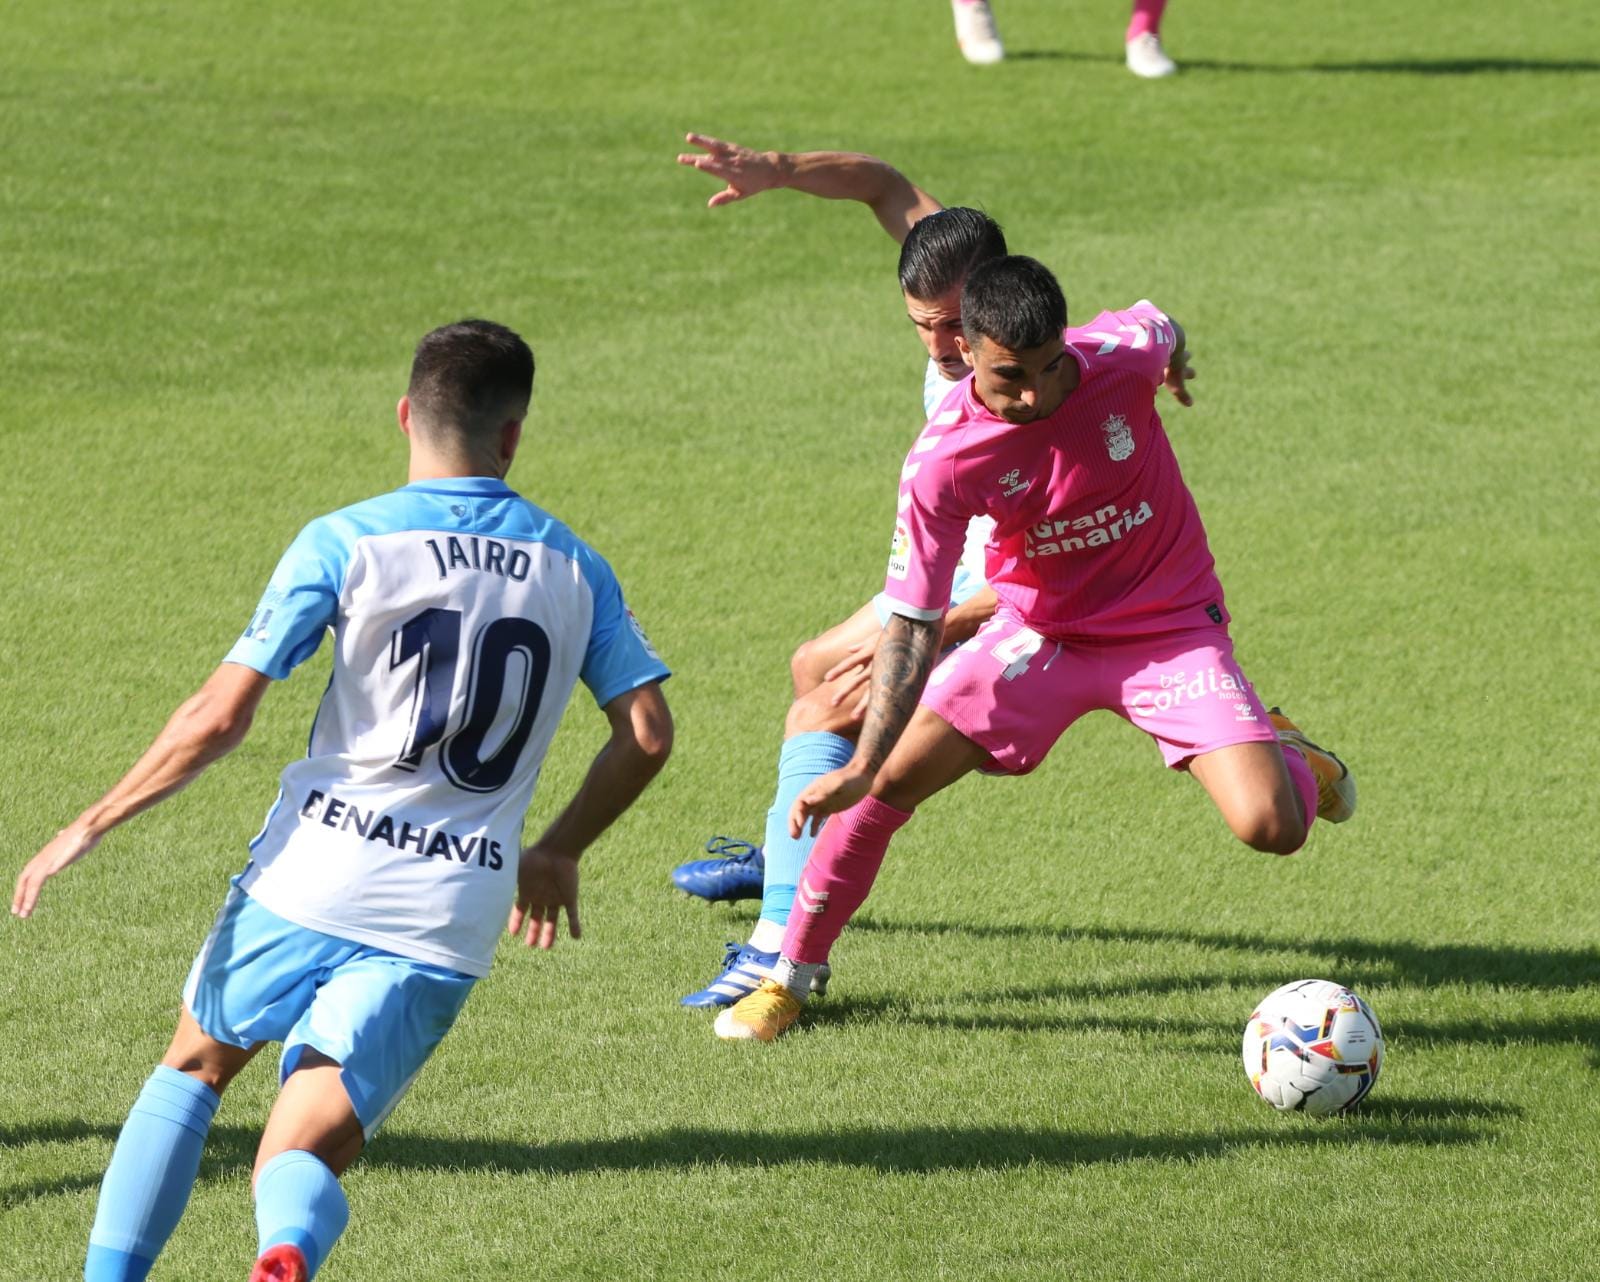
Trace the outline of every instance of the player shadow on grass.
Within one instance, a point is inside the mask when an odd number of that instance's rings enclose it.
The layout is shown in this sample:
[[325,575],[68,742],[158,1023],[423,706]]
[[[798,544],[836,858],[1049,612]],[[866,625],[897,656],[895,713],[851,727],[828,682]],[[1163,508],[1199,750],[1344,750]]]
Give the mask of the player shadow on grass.
[[[1050,940],[1196,946],[1235,955],[1228,964],[1202,971],[950,993],[932,1009],[848,997],[815,1005],[814,1021],[858,1020],[876,1015],[931,1027],[1022,1032],[1104,1030],[1189,1037],[1204,1044],[1217,1041],[1215,1021],[1181,1015],[1110,1016],[1074,1011],[1052,1014],[1038,1006],[1179,993],[1205,994],[1224,988],[1240,988],[1255,996],[1278,986],[1285,975],[1284,954],[1297,957],[1294,968],[1336,979],[1358,989],[1453,985],[1568,991],[1600,985],[1600,950],[1393,943],[1348,937],[1274,939],[1265,935],[1141,928],[1071,927],[923,922],[903,925],[867,916],[852,922],[852,931],[966,935],[981,939]],[[1484,1017],[1467,1020],[1384,1019],[1388,1038],[1428,1046],[1465,1043],[1575,1045],[1585,1049],[1589,1068],[1600,1070],[1600,1017],[1564,1013],[1550,1016]],[[1012,1014],[1006,1007],[1028,1007]]]
[[[1199,1048],[1214,1047],[1238,1055],[1238,1039],[1231,1029],[1221,1038],[1216,1020],[1156,1014],[1135,1016],[1040,1011],[1039,1006],[1083,999],[1072,985],[1048,985],[1025,989],[1016,988],[951,994],[939,1004],[947,1009],[936,1011],[907,1006],[904,1000],[842,999],[835,1007],[832,1001],[815,1005],[810,1016],[816,1023],[845,1023],[889,1019],[917,1026],[963,1032],[993,1031],[1031,1033],[1107,1031],[1182,1041]],[[1558,1016],[1545,1019],[1533,1018],[1438,1021],[1405,1018],[1382,1021],[1389,1044],[1428,1047],[1463,1043],[1573,1045],[1585,1050],[1590,1069],[1600,1069],[1600,1017]],[[1172,991],[1200,991],[1207,983],[1205,977],[1186,976],[1171,985]],[[1162,980],[1129,985],[1128,992],[1143,994],[1161,989]],[[962,1006],[994,1007],[1030,1006],[1014,1014],[979,1008],[962,1011]],[[1237,981],[1223,978],[1216,985],[1229,986]],[[1273,982],[1262,979],[1256,987]]]
[[[119,1129],[115,1126],[90,1123],[77,1119],[48,1119],[22,1125],[0,1124],[0,1153],[7,1153],[33,1144],[68,1144],[88,1140],[114,1141]],[[99,1185],[101,1172],[90,1175],[75,1175],[56,1180],[35,1180],[12,1184],[0,1184],[0,1215],[36,1198],[76,1192]]]
[[[551,1175],[709,1167],[775,1167],[826,1164],[869,1168],[888,1174],[922,1174],[959,1170],[992,1170],[1034,1165],[1074,1168],[1139,1159],[1178,1162],[1229,1158],[1250,1149],[1336,1148],[1348,1150],[1362,1144],[1452,1146],[1486,1143],[1498,1138],[1497,1122],[1520,1115],[1515,1108],[1472,1101],[1390,1099],[1370,1104],[1351,1116],[1312,1126],[1298,1126],[1278,1120],[1204,1134],[1114,1134],[1004,1126],[861,1127],[812,1131],[764,1133],[745,1128],[674,1127],[633,1136],[543,1144],[393,1132],[379,1136],[354,1168]],[[224,1124],[211,1128],[199,1176],[202,1182],[246,1181],[260,1136],[257,1128]],[[96,1153],[94,1173],[0,1186],[0,1212],[34,1199],[97,1187],[102,1155]],[[59,1140],[65,1127],[75,1127],[72,1137],[114,1141],[117,1126],[48,1122],[0,1128],[0,1144],[7,1148]]]
[[[1544,73],[1600,73],[1600,61],[1585,59],[1551,59],[1484,56],[1448,58],[1410,58],[1292,63],[1267,63],[1181,58],[1181,72],[1231,72],[1281,74],[1315,73],[1328,74],[1379,74],[1441,76]],[[1065,61],[1123,66],[1123,55],[1064,50],[1025,49],[1007,52],[1007,61]]]
[[[0,1153],[14,1152],[30,1145],[55,1145],[97,1140],[100,1144],[89,1164],[93,1173],[75,1174],[56,1179],[39,1179],[9,1184],[0,1182],[0,1215],[32,1200],[96,1189],[101,1182],[111,1149],[120,1132],[120,1124],[96,1123],[75,1119],[47,1119],[21,1124],[0,1123]],[[212,1136],[223,1133],[221,1144],[208,1144],[201,1172],[212,1179],[237,1177],[248,1178],[260,1132],[226,1127],[213,1129]]]
[[[1555,990],[1600,986],[1600,948],[1569,949],[1448,943],[1433,945],[1342,936],[1296,936],[1279,938],[1251,932],[1192,931],[1163,928],[969,923],[938,921],[899,922],[866,915],[851,921],[851,932],[868,932],[965,935],[978,939],[1048,940],[1170,945],[1177,944],[1239,954],[1240,966],[1222,982],[1251,984],[1268,978],[1275,987],[1282,969],[1278,955],[1297,955],[1309,965],[1338,970],[1340,981],[1356,987],[1383,985],[1478,985]],[[1150,986],[1164,981],[1148,980],[1129,985],[1127,992],[1165,991]],[[1174,978],[1175,985],[1192,987],[1217,978]]]
[[1177,1162],[1222,1158],[1247,1147],[1353,1147],[1364,1142],[1445,1146],[1484,1143],[1497,1138],[1492,1119],[1457,1115],[1448,1118],[1404,1117],[1349,1118],[1336,1128],[1291,1130],[1272,1123],[1200,1135],[1129,1135],[999,1126],[864,1127],[764,1134],[744,1128],[674,1128],[623,1138],[535,1145],[395,1136],[389,1145],[375,1144],[368,1160],[378,1165],[417,1169],[481,1166],[514,1172],[573,1174],[604,1170],[644,1170],[717,1164],[738,1167],[830,1164],[863,1167],[892,1174],[926,1174],[940,1171],[1001,1169],[1030,1165],[1079,1167],[1141,1158]]

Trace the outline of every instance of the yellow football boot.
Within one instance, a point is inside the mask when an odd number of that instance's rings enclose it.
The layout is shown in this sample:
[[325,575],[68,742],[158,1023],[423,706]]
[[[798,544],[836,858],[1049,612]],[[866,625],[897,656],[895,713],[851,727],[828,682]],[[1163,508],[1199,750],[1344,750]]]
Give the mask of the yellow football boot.
[[1357,794],[1356,783],[1348,768],[1336,755],[1312,742],[1276,706],[1269,710],[1269,717],[1278,734],[1281,743],[1299,751],[1311,769],[1317,781],[1318,793],[1317,817],[1333,823],[1341,823],[1351,818],[1356,808]]
[[771,1042],[792,1025],[800,1014],[803,1004],[783,984],[765,978],[755,990],[719,1014],[714,1023],[714,1030],[719,1037],[732,1040],[750,1039]]

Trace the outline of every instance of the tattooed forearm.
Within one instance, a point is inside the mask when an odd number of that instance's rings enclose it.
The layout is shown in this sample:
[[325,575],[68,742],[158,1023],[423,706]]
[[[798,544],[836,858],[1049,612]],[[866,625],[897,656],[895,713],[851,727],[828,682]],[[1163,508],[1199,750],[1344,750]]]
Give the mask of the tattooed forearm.
[[925,621],[894,615],[888,621],[874,659],[871,696],[855,757],[875,770],[881,767],[910,720],[932,668],[939,645],[942,628],[941,620]]

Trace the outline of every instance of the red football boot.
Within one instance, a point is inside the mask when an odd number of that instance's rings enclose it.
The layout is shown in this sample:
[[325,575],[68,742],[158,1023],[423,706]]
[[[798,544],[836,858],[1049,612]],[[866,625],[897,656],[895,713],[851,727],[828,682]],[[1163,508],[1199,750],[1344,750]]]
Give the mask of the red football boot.
[[250,1276],[249,1282],[309,1282],[310,1272],[306,1260],[299,1248],[289,1243],[281,1243],[270,1248],[259,1257]]

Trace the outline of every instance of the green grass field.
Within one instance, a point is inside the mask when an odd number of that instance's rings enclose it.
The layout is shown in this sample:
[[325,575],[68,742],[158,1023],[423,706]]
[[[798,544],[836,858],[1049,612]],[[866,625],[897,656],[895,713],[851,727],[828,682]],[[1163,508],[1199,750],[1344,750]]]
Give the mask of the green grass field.
[[[347,1179],[353,1222],[320,1277],[335,1282],[537,1278],[1590,1278],[1600,1246],[1600,929],[1594,716],[1600,707],[1600,435],[1595,432],[1600,9],[1572,0],[1420,6],[1174,3],[1164,30],[1183,75],[1145,84],[1120,67],[1121,4],[998,0],[1010,62],[968,69],[937,0],[835,4],[239,4],[10,2],[0,50],[0,882],[118,776],[241,630],[282,547],[311,516],[404,482],[392,410],[420,333],[472,313],[521,329],[541,361],[529,435],[511,480],[607,553],[667,661],[679,746],[666,774],[585,862],[585,939],[540,956],[508,947],[416,1088]],[[917,427],[922,358],[893,288],[893,247],[862,210],[780,193],[708,213],[709,181],[672,163],[686,128],[776,148],[847,147],[884,154],[947,203],[981,203],[1062,276],[1075,317],[1149,296],[1184,320],[1196,354],[1198,408],[1166,415],[1210,532],[1247,671],[1360,774],[1362,813],[1285,861],[1238,847],[1192,781],[1164,773],[1144,738],[1105,714],[1074,728],[1034,779],[967,781],[929,804],[900,839],[806,1029],[770,1049],[724,1045],[675,999],[705,981],[754,908],[705,907],[668,893],[667,870],[714,832],[756,835],[769,797],[792,646],[862,602],[880,581],[898,462]],[[98,1183],[123,1116],[171,1031],[183,974],[324,688],[327,649],[266,701],[250,741],[184,795],[123,829],[50,889],[35,920],[0,926],[0,1280],[78,1277]],[[1273,1113],[1252,1096],[1237,1060],[1243,1018],[1267,989],[1312,974],[1356,985],[1384,1019],[1390,1062],[1361,1114],[1329,1123]],[[263,1058],[224,1102],[193,1200],[154,1280],[244,1278],[255,1249],[247,1171],[275,1080]],[[558,737],[529,828],[566,798],[604,733],[581,699]]]

